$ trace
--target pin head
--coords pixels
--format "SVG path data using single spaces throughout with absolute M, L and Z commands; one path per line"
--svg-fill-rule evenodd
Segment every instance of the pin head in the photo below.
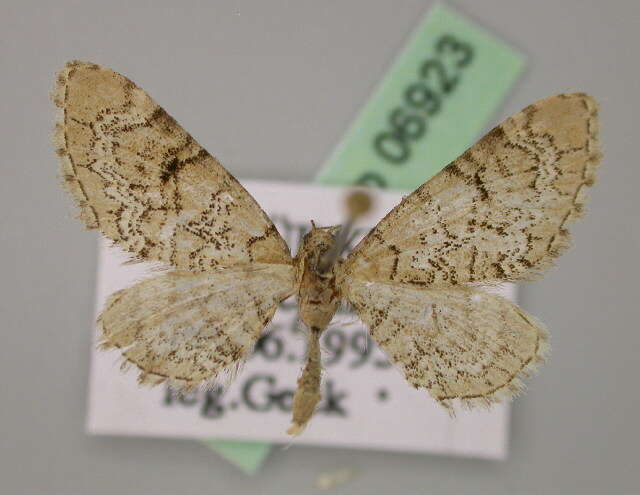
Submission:
M 370 194 L 363 190 L 354 190 L 347 195 L 346 202 L 347 210 L 350 218 L 353 219 L 360 217 L 370 211 L 373 202 Z

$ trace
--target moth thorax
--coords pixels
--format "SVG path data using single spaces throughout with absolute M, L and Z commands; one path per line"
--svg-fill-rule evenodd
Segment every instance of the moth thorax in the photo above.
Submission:
M 298 300 L 300 317 L 307 327 L 322 331 L 329 324 L 337 309 L 339 301 L 339 296 L 336 289 L 334 270 L 338 260 L 334 260 L 328 267 L 324 266 L 323 257 L 333 249 L 335 241 L 335 236 L 340 227 L 329 227 L 317 228 L 313 225 L 312 230 L 304 237 L 296 257 L 296 262 L 298 286 Z

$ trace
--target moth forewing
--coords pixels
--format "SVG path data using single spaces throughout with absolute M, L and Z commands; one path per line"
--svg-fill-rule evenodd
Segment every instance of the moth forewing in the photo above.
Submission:
M 75 61 L 67 64 L 57 77 L 53 100 L 58 109 L 54 141 L 66 188 L 80 209 L 80 217 L 88 228 L 98 228 L 119 247 L 137 259 L 161 262 L 173 268 L 194 271 L 203 271 L 252 263 L 291 264 L 291 258 L 288 247 L 269 218 L 252 197 L 224 167 L 197 142 L 145 92 L 124 76 L 94 64 Z
M 587 190 L 594 182 L 596 167 L 600 158 L 597 113 L 597 103 L 584 93 L 553 96 L 531 105 L 499 125 L 457 159 L 407 197 L 382 220 L 359 244 L 345 262 L 344 276 L 359 279 L 423 285 L 434 285 L 529 280 L 540 275 L 569 244 L 568 225 L 582 214 Z

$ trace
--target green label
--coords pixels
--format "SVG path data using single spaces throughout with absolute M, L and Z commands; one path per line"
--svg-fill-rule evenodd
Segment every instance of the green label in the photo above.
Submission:
M 258 472 L 271 449 L 271 444 L 267 443 L 257 442 L 226 441 L 222 440 L 211 440 L 202 442 L 208 447 L 238 467 L 247 474 L 252 475 Z
M 329 185 L 346 185 L 359 184 L 405 190 L 412 190 L 435 174 L 469 147 L 479 136 L 524 68 L 525 58 L 509 46 L 445 6 L 437 4 L 419 25 L 404 49 L 319 174 L 318 182 Z

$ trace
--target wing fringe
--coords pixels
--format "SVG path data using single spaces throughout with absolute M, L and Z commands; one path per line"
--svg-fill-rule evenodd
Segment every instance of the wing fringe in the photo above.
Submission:
M 82 66 L 98 70 L 100 66 L 75 60 L 68 62 L 65 66 L 57 75 L 54 88 L 51 93 L 51 99 L 57 109 L 52 140 L 56 154 L 59 160 L 59 167 L 60 179 L 63 187 L 68 193 L 80 211 L 76 216 L 88 230 L 99 228 L 98 216 L 92 208 L 80 182 L 77 177 L 75 166 L 67 145 L 66 126 L 66 106 L 68 94 L 67 87 L 69 79 L 75 69 Z

